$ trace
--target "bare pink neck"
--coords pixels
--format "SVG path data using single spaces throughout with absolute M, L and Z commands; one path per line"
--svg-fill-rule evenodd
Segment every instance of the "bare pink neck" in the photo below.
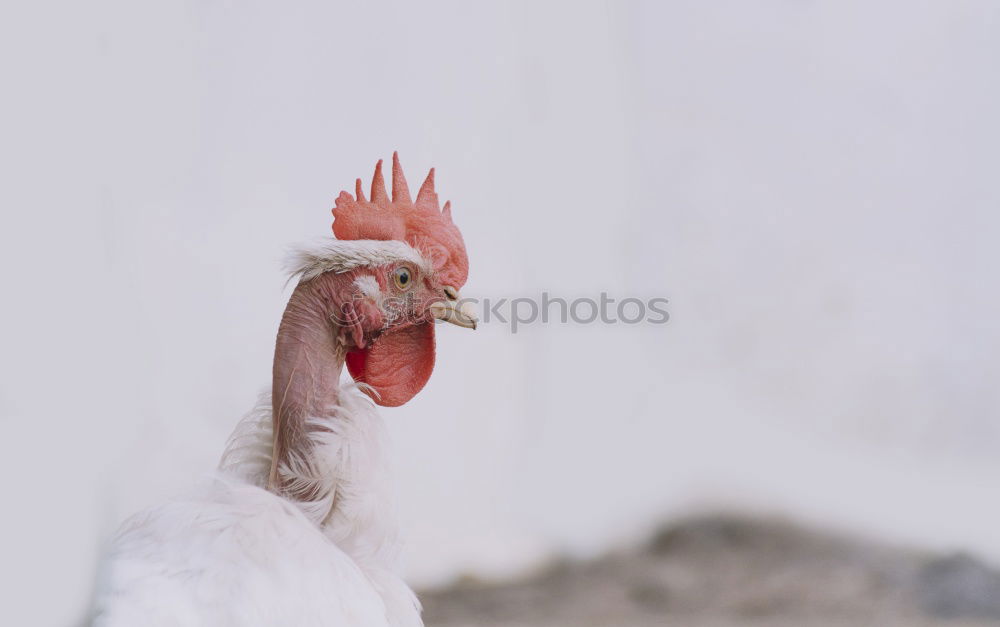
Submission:
M 320 281 L 300 284 L 294 291 L 287 305 L 278 330 L 273 366 L 272 399 L 274 446 L 271 471 L 268 483 L 270 489 L 282 493 L 283 487 L 277 484 L 277 468 L 290 450 L 299 450 L 306 445 L 305 421 L 311 416 L 322 416 L 337 403 L 339 392 L 339 379 L 344 362 L 344 350 L 337 340 L 338 330 L 329 316 L 330 306 L 327 294 Z

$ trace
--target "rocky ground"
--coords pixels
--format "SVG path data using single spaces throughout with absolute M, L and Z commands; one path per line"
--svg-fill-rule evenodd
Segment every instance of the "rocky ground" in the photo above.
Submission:
M 781 522 L 710 516 L 687 521 L 661 532 L 642 550 L 608 556 L 592 562 L 559 564 L 530 578 L 499 584 L 465 581 L 445 590 L 422 593 L 427 627 L 717 627 L 760 626 L 778 627 L 937 626 L 961 627 L 1000 626 L 1000 573 L 967 556 L 928 554 L 880 546 L 806 530 Z

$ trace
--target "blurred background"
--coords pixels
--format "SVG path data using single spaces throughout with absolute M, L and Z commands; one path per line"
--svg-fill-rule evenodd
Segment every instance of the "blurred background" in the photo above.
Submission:
M 287 295 L 281 263 L 287 245 L 328 234 L 334 197 L 398 149 L 412 186 L 434 165 L 441 199 L 451 199 L 471 257 L 470 297 L 667 297 L 669 325 L 533 324 L 518 330 L 492 323 L 471 334 L 439 330 L 437 368 L 425 391 L 404 407 L 384 410 L 392 434 L 409 580 L 429 594 L 428 624 L 480 624 L 515 601 L 530 613 L 502 624 L 543 624 L 517 595 L 484 601 L 465 618 L 457 607 L 495 585 L 605 564 L 609 554 L 650 560 L 644 548 L 716 581 L 697 551 L 730 556 L 726 542 L 792 556 L 795 550 L 759 538 L 861 537 L 872 546 L 902 547 L 893 559 L 958 571 L 944 588 L 973 603 L 922 611 L 963 620 L 1000 619 L 991 567 L 1000 564 L 1000 298 L 997 294 L 1000 222 L 1000 5 L 987 1 L 896 1 L 379 3 L 103 2 L 34 4 L 2 9 L 2 283 L 6 292 L 0 330 L 0 420 L 8 505 L 0 519 L 4 624 L 69 625 L 85 614 L 100 549 L 126 515 L 187 489 L 216 464 L 228 433 L 269 382 L 274 335 Z M 665 599 L 631 589 L 654 625 L 698 606 Z M 645 619 L 590 616 L 593 624 L 638 625 Z M 833 556 L 873 554 L 845 539 Z M 782 581 L 835 576 L 824 567 Z M 785 605 L 742 615 L 775 619 Z M 940 563 L 954 550 L 976 556 Z M 783 531 L 785 518 L 810 531 Z M 606 581 L 624 581 L 609 565 Z

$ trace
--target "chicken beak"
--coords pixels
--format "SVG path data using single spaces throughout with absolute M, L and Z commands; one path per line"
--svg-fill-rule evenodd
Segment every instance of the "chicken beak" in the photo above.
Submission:
M 449 298 L 445 300 L 436 302 L 430 305 L 429 309 L 434 318 L 466 328 L 477 329 L 478 318 L 470 302 L 463 301 L 459 298 L 451 299 Z

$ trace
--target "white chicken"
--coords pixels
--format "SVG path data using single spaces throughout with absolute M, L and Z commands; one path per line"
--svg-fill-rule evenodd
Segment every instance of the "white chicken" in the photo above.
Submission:
M 434 364 L 434 321 L 440 320 L 475 329 L 476 318 L 458 296 L 468 274 L 468 261 L 461 234 L 452 222 L 449 205 L 439 209 L 432 170 L 413 201 L 395 153 L 391 201 L 386 192 L 379 161 L 372 181 L 370 201 L 365 198 L 358 179 L 355 197 L 343 191 L 335 203 L 334 238 L 296 251 L 290 272 L 299 280 L 284 313 L 276 342 L 272 390 L 237 427 L 225 450 L 218 470 L 192 496 L 143 511 L 124 523 L 105 560 L 94 605 L 96 626 L 373 626 L 409 627 L 421 625 L 419 601 L 397 572 L 398 539 L 384 465 L 384 426 L 374 405 L 398 406 L 422 389 Z M 340 374 L 345 364 L 356 383 L 340 384 Z

